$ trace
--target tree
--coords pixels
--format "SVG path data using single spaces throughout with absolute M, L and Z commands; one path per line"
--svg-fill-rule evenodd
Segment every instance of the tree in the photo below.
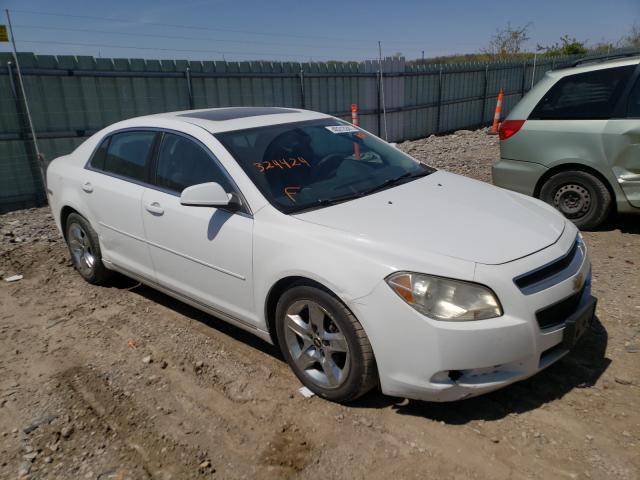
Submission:
M 640 24 L 636 23 L 631 27 L 629 34 L 625 37 L 623 41 L 626 46 L 636 48 L 640 48 Z
M 501 29 L 497 29 L 496 33 L 492 36 L 487 47 L 481 50 L 481 52 L 495 59 L 506 59 L 521 52 L 526 41 L 529 40 L 528 32 L 532 24 L 528 23 L 521 27 L 513 27 L 508 22 L 506 27 Z
M 549 46 L 544 46 L 538 45 L 536 49 L 544 51 L 546 55 L 552 56 L 565 55 L 581 55 L 585 54 L 589 51 L 585 46 L 585 42 L 578 41 L 576 38 L 565 35 L 561 37 L 559 42 Z

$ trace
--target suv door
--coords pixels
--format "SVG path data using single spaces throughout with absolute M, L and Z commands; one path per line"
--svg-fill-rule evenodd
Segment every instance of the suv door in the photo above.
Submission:
M 252 274 L 252 242 L 253 218 L 245 212 L 232 212 L 222 208 L 195 206 L 185 206 L 180 203 L 180 194 L 186 187 L 207 182 L 217 182 L 229 193 L 238 193 L 237 188 L 215 157 L 197 140 L 182 134 L 164 133 L 158 150 L 153 181 L 156 188 L 146 188 L 143 195 L 143 213 L 146 236 L 155 268 L 157 281 L 164 287 L 251 325 L 256 323 L 253 305 Z
M 114 133 L 104 139 L 90 160 L 84 172 L 81 188 L 92 220 L 92 225 L 99 235 L 103 259 L 129 272 L 153 279 L 154 271 L 147 245 L 144 240 L 144 231 L 142 223 L 141 202 L 144 189 L 143 185 L 148 179 L 150 162 L 155 143 L 159 133 L 155 131 L 137 130 Z
M 636 74 L 635 82 L 631 88 L 628 96 L 619 113 L 619 118 L 612 118 L 606 126 L 603 143 L 605 153 L 610 162 L 613 173 L 624 194 L 631 205 L 640 208 L 640 75 Z

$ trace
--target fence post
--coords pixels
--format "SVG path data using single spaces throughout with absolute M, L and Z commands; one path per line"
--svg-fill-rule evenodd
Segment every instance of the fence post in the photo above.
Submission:
M 300 83 L 301 103 L 301 107 L 302 109 L 306 109 L 305 87 L 304 80 L 304 71 L 302 66 L 301 66 L 299 74 Z
M 484 124 L 486 112 L 486 107 L 488 91 L 488 72 L 489 66 L 488 63 L 485 67 L 484 81 L 483 96 L 483 100 L 481 112 L 481 117 L 479 125 L 481 126 Z
M 189 105 L 189 109 L 195 109 L 193 96 L 192 83 L 191 70 L 189 66 L 187 66 L 185 72 L 185 76 L 187 87 L 188 99 Z
M 441 115 L 442 99 L 443 77 L 443 71 L 441 65 L 439 70 L 438 85 L 438 97 L 437 110 L 436 129 L 436 133 L 440 133 L 440 125 Z
M 521 99 L 524 95 L 525 91 L 526 75 L 527 62 L 526 59 L 523 63 L 522 75 L 521 92 Z
M 377 72 L 377 107 L 376 111 L 377 115 L 377 135 L 381 137 L 382 136 L 381 115 L 382 111 L 381 102 L 381 87 L 382 77 L 380 67 Z
M 47 204 L 46 194 L 44 190 L 45 186 L 45 173 L 42 164 L 43 158 L 40 157 L 39 152 L 34 143 L 30 141 L 31 129 L 25 108 L 21 96 L 24 100 L 24 94 L 22 90 L 22 84 L 18 82 L 14 78 L 13 62 L 9 61 L 7 63 L 8 77 L 10 84 L 16 107 L 16 111 L 21 120 L 21 136 L 24 142 L 26 152 L 35 162 L 30 159 L 27 160 L 30 171 L 35 184 L 34 199 L 35 204 L 39 207 Z

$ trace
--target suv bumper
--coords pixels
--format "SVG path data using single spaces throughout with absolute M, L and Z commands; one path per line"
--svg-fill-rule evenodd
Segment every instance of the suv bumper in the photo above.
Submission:
M 492 181 L 494 185 L 521 193 L 533 197 L 535 188 L 539 180 L 548 169 L 543 165 L 532 162 L 513 160 L 502 158 L 492 165 Z

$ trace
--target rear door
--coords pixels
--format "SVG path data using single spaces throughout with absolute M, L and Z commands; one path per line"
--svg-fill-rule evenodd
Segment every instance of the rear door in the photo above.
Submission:
M 634 81 L 629 90 L 628 96 L 624 98 L 619 113 L 619 118 L 614 118 L 609 121 L 605 129 L 604 142 L 604 151 L 611 164 L 612 170 L 629 203 L 635 207 L 640 207 L 640 75 L 636 73 Z
M 154 278 L 154 271 L 146 243 L 142 221 L 141 206 L 144 185 L 148 180 L 150 161 L 159 132 L 146 130 L 132 130 L 114 133 L 105 138 L 96 151 L 83 173 L 82 192 L 99 236 L 103 258 L 130 272 L 152 279 Z
M 234 212 L 220 208 L 197 206 L 185 206 L 180 203 L 180 194 L 186 187 L 207 182 L 217 182 L 229 193 L 239 193 L 236 186 L 211 152 L 201 143 L 187 135 L 165 132 L 161 140 L 155 165 L 154 188 L 145 188 L 142 201 L 144 226 L 158 282 L 162 285 L 193 300 L 221 311 L 251 325 L 255 324 L 252 281 L 252 243 L 253 219 L 246 211 Z

